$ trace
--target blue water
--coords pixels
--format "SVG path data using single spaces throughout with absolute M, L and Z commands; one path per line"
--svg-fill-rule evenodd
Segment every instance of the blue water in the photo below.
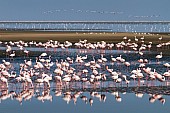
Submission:
M 22 87 L 22 84 L 16 84 L 11 82 L 10 86 L 8 90 L 1 88 L 0 93 L 1 102 L 0 105 L 0 113 L 12 113 L 10 112 L 19 113 L 54 113 L 58 112 L 65 113 L 65 112 L 78 113 L 82 112 L 83 113 L 106 113 L 111 112 L 118 113 L 134 113 L 132 112 L 141 113 L 170 113 L 170 97 L 168 93 L 169 89 L 163 89 L 162 91 L 158 90 L 154 90 L 150 92 L 144 90 L 138 89 L 137 83 L 133 83 L 132 79 L 128 88 L 125 83 L 119 84 L 115 84 L 111 81 L 104 82 L 104 88 L 101 87 L 101 84 L 95 86 L 101 90 L 97 90 L 91 85 L 86 84 L 84 88 L 74 87 L 75 83 L 74 83 L 73 87 L 67 87 L 65 88 L 58 89 L 59 86 L 52 82 L 51 83 L 52 88 L 48 89 L 44 88 L 42 84 L 40 88 L 36 88 L 32 89 Z M 1 62 L 4 58 L 6 61 L 10 61 L 14 68 L 10 71 L 16 71 L 19 75 L 19 64 L 24 62 L 25 58 L 27 60 L 32 59 L 33 64 L 34 66 L 36 58 L 43 52 L 47 52 L 48 56 L 44 58 L 48 58 L 49 54 L 53 58 L 51 59 L 55 64 L 56 59 L 61 61 L 61 59 L 65 60 L 68 56 L 74 59 L 75 62 L 76 55 L 80 55 L 85 56 L 87 53 L 88 57 L 87 62 L 93 60 L 93 56 L 95 60 L 101 57 L 101 53 L 109 60 L 105 64 L 101 64 L 102 68 L 100 72 L 108 74 L 107 75 L 109 78 L 108 72 L 105 71 L 105 66 L 107 65 L 115 71 L 120 72 L 129 76 L 131 75 L 131 71 L 139 66 L 139 63 L 136 61 L 140 58 L 149 58 L 149 63 L 145 65 L 155 69 L 162 74 L 168 69 L 162 65 L 165 63 L 170 62 L 170 59 L 168 55 L 164 56 L 158 63 L 155 58 L 156 55 L 159 54 L 159 51 L 150 52 L 148 51 L 144 51 L 145 56 L 139 56 L 135 51 L 113 50 L 107 50 L 103 51 L 101 50 L 97 50 L 75 49 L 72 48 L 67 50 L 58 49 L 55 51 L 52 49 L 48 49 L 48 51 L 43 48 L 25 48 L 33 53 L 29 55 L 31 56 L 26 56 L 22 53 L 18 54 L 19 55 L 12 59 L 8 57 L 4 56 L 0 58 Z M 127 67 L 122 64 L 117 62 L 115 63 L 111 63 L 111 56 L 116 57 L 120 55 L 132 64 L 127 71 Z M 113 95 L 113 89 L 117 87 L 127 87 L 127 89 L 123 92 L 119 90 L 117 95 L 121 98 L 121 102 L 116 101 L 117 96 Z M 79 64 L 74 63 L 70 65 L 75 68 L 76 73 L 85 68 Z M 152 104 L 149 100 L 149 98 L 154 95 L 161 95 L 161 97 L 156 99 Z M 69 96 L 71 100 L 67 102 L 63 100 L 64 96 L 68 90 L 70 92 Z M 9 97 L 10 98 L 3 99 L 4 95 L 10 93 L 10 91 L 14 91 L 16 93 Z M 74 95 L 77 91 L 81 92 L 77 99 L 76 104 L 73 100 Z M 53 72 L 57 66 L 53 65 L 50 70 L 44 70 L 46 71 L 54 76 Z M 159 81 L 155 81 L 156 86 L 161 86 L 170 87 L 165 85 L 167 83 L 160 83 Z M 19 102 L 16 98 L 24 92 L 30 92 L 24 95 Z M 92 91 L 97 91 L 95 96 L 90 95 L 89 89 L 92 93 Z M 138 91 L 144 95 L 141 97 L 137 97 L 136 94 Z M 61 91 L 61 95 L 56 97 L 55 91 Z M 106 99 L 105 101 L 101 99 L 101 95 L 105 95 Z M 93 104 L 90 106 L 89 99 L 93 99 Z M 38 100 L 40 97 L 44 98 L 45 97 L 49 97 L 48 99 Z M 162 98 L 166 101 L 164 104 L 160 102 Z M 87 97 L 87 100 L 83 101 L 81 97 Z M 136 88 L 135 90 L 131 91 L 130 87 Z M 5 47 L 1 47 L 0 50 L 5 50 Z M 30 99 L 26 100 L 26 97 L 27 96 L 30 96 Z M 141 83 L 141 86 L 146 86 L 146 84 Z M 106 88 L 108 87 L 112 87 L 112 90 Z M 17 48 L 13 48 L 13 50 L 17 50 Z M 89 71 L 89 75 L 93 72 Z M 77 84 L 82 86 L 80 82 Z M 89 68 L 86 69 L 90 70 Z
M 151 97 L 147 94 L 143 94 L 143 98 L 135 97 L 137 96 L 133 93 L 129 93 L 123 94 L 119 93 L 120 97 L 122 98 L 122 102 L 117 102 L 114 95 L 111 95 L 111 93 L 105 92 L 97 92 L 99 95 L 103 94 L 107 97 L 106 98 L 105 102 L 96 97 L 91 97 L 93 99 L 93 103 L 91 107 L 88 101 L 86 104 L 79 96 L 75 105 L 72 99 L 68 104 L 62 99 L 63 95 L 56 97 L 54 94 L 54 92 L 50 91 L 50 95 L 52 95 L 53 96 L 52 101 L 46 100 L 44 100 L 44 102 L 37 100 L 35 96 L 33 96 L 30 100 L 26 101 L 22 100 L 22 104 L 15 100 L 8 99 L 3 101 L 1 99 L 1 103 L 0 112 L 3 113 L 8 113 L 12 112 L 17 113 L 27 113 L 34 112 L 45 113 L 66 112 L 77 113 L 81 112 L 85 113 L 90 112 L 98 113 L 111 112 L 119 112 L 123 113 L 136 112 L 140 113 L 147 112 L 153 113 L 155 112 L 168 113 L 170 110 L 169 106 L 170 104 L 169 99 L 170 97 L 165 95 L 161 96 L 167 101 L 163 104 L 158 100 L 154 100 L 156 101 L 153 103 L 149 102 L 149 97 Z M 87 97 L 89 99 L 90 97 L 90 96 L 89 92 L 83 92 L 80 96 L 82 95 Z

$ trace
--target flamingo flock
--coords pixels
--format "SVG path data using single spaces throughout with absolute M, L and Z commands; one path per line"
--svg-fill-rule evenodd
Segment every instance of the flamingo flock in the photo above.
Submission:
M 170 65 L 168 60 L 164 60 L 164 57 L 167 57 L 164 51 L 169 49 L 170 42 L 162 43 L 163 38 L 161 36 L 159 39 L 159 44 L 155 45 L 151 42 L 145 44 L 145 37 L 138 38 L 134 36 L 134 40 L 123 37 L 122 41 L 118 43 L 108 43 L 104 41 L 91 43 L 86 40 L 79 40 L 78 42 L 74 43 L 67 41 L 63 43 L 57 41 L 49 40 L 46 42 L 37 42 L 33 41 L 29 42 L 19 41 L 0 42 L 0 47 L 5 48 L 2 52 L 2 56 L 0 66 L 0 86 L 2 90 L 0 97 L 0 102 L 9 98 L 17 100 L 21 105 L 23 101 L 31 100 L 33 96 L 38 100 L 42 102 L 48 101 L 52 101 L 53 97 L 50 93 L 50 89 L 55 88 L 60 88 L 54 91 L 54 95 L 57 97 L 61 96 L 64 101 L 68 104 L 72 101 L 75 105 L 79 99 L 86 104 L 92 105 L 95 104 L 95 98 L 102 102 L 106 102 L 106 93 L 104 93 L 93 91 L 89 91 L 89 96 L 82 91 L 63 91 L 63 89 L 71 89 L 76 88 L 80 89 L 85 90 L 89 88 L 93 89 L 100 88 L 118 87 L 145 86 L 147 87 L 160 85 L 169 86 L 170 75 L 170 71 L 169 69 Z M 153 93 L 149 93 L 149 102 L 153 104 L 156 100 L 163 104 L 165 103 L 165 99 L 161 94 Z M 118 91 L 111 91 L 110 94 L 113 95 L 116 101 L 119 102 L 124 101 L 121 99 L 122 95 L 127 93 L 121 93 Z M 135 92 L 136 97 L 140 98 L 144 97 L 142 92 Z M 18 92 L 14 91 L 9 91 L 9 89 L 21 89 L 23 90 Z M 41 51 L 32 51 L 37 48 L 43 50 Z M 44 91 L 40 91 L 41 87 Z
M 160 43 L 156 45 L 152 45 L 153 42 L 145 43 L 145 37 L 144 36 L 140 38 L 134 37 L 134 40 L 123 37 L 122 41 L 118 43 L 108 43 L 104 41 L 91 43 L 86 40 L 79 40 L 78 42 L 74 43 L 67 41 L 63 43 L 57 41 L 49 40 L 46 42 L 37 42 L 33 41 L 29 42 L 19 41 L 0 42 L 1 46 L 5 47 L 4 56 L 0 65 L 0 81 L 2 85 L 7 88 L 14 83 L 19 84 L 17 83 L 24 84 L 23 87 L 28 87 L 33 88 L 42 86 L 50 88 L 51 87 L 51 82 L 55 82 L 63 87 L 72 87 L 75 85 L 79 85 L 83 86 L 90 85 L 93 87 L 97 87 L 95 86 L 105 84 L 105 82 L 109 81 L 108 86 L 117 85 L 121 85 L 124 83 L 128 85 L 133 82 L 138 85 L 142 84 L 148 86 L 155 85 L 149 81 L 159 81 L 162 83 L 169 82 L 170 73 L 169 69 L 170 65 L 167 60 L 167 62 L 160 61 L 164 57 L 162 51 L 158 54 L 155 54 L 154 58 L 151 59 L 147 58 L 148 52 L 150 53 L 153 46 L 154 46 L 160 49 L 156 51 L 163 50 L 165 48 L 169 49 L 170 42 L 162 43 L 162 37 L 158 39 Z M 36 56 L 32 57 L 31 55 L 33 54 L 30 48 L 44 48 L 45 51 L 41 52 L 37 52 Z M 165 71 L 163 72 L 156 69 L 150 64 L 154 59 L 155 64 L 159 66 L 166 67 Z M 71 56 L 71 52 L 69 52 L 72 48 L 76 48 L 75 49 L 76 56 Z M 15 63 L 16 59 L 22 55 L 22 59 L 17 64 Z M 62 55 L 58 59 L 56 54 Z M 111 53 L 116 49 L 116 54 Z M 135 56 L 136 60 L 132 58 Z M 130 56 L 131 53 L 134 56 Z

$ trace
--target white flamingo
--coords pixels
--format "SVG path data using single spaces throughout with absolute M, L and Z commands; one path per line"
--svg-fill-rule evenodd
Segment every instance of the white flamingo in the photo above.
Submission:
M 160 58 L 161 60 L 162 56 L 162 52 L 159 52 L 161 53 L 155 57 L 157 60 L 158 62 Z

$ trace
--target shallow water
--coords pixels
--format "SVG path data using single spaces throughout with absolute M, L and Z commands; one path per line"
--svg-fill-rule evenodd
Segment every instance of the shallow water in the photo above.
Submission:
M 51 90 L 48 95 L 52 96 L 52 100 L 38 100 L 37 92 L 32 98 L 26 101 L 25 102 L 24 98 L 22 102 L 18 102 L 15 98 L 11 99 L 1 100 L 1 107 L 0 112 L 5 113 L 15 112 L 20 113 L 41 112 L 39 113 L 58 112 L 73 112 L 77 113 L 82 112 L 93 112 L 97 113 L 110 112 L 119 112 L 123 113 L 136 112 L 140 113 L 145 112 L 161 112 L 168 113 L 170 110 L 169 106 L 170 104 L 169 99 L 170 97 L 167 95 L 161 95 L 161 98 L 165 99 L 167 101 L 163 104 L 161 103 L 159 99 L 155 99 L 155 101 L 151 103 L 150 101 L 149 103 L 149 98 L 151 98 L 151 95 L 139 93 L 143 96 L 137 97 L 137 94 L 133 93 L 118 93 L 121 99 L 121 102 L 117 102 L 115 94 L 118 92 L 96 92 L 95 96 L 91 96 L 89 92 L 81 92 L 75 103 L 72 98 L 66 102 L 65 100 L 64 102 L 64 97 L 66 98 L 66 94 L 65 96 L 63 95 L 67 93 L 63 93 L 59 96 L 55 96 L 55 92 Z M 101 99 L 100 95 L 104 95 L 106 99 L 104 100 Z M 89 101 L 90 97 L 93 101 L 92 105 L 90 105 Z M 76 92 L 69 92 L 72 97 Z M 88 99 L 84 101 L 82 98 L 83 96 L 87 98 Z
M 23 87 L 21 83 L 16 84 L 12 79 L 8 89 L 1 87 L 0 104 L 0 113 L 8 113 L 12 112 L 21 113 L 28 113 L 33 112 L 42 113 L 67 112 L 82 113 L 92 112 L 96 113 L 111 112 L 117 112 L 124 113 L 135 112 L 140 113 L 149 112 L 170 113 L 170 104 L 169 81 L 165 82 L 155 81 L 152 85 L 152 81 L 145 81 L 140 83 L 129 78 L 131 83 L 127 85 L 124 81 L 121 84 L 117 83 L 116 84 L 111 80 L 109 72 L 106 71 L 105 67 L 107 66 L 117 72 L 121 72 L 121 74 L 126 74 L 128 78 L 131 74 L 131 70 L 138 68 L 140 64 L 137 60 L 141 58 L 144 59 L 148 58 L 149 62 L 146 65 L 146 67 L 151 67 L 152 69 L 156 69 L 157 72 L 162 74 L 168 70 L 163 64 L 165 63 L 169 63 L 170 61 L 169 55 L 164 56 L 160 61 L 156 61 L 155 56 L 161 52 L 159 51 L 143 51 L 144 55 L 140 56 L 136 51 L 126 50 L 99 50 L 77 49 L 73 48 L 67 49 L 62 49 L 58 48 L 57 50 L 51 49 L 37 48 L 29 47 L 25 49 L 30 50 L 30 55 L 26 56 L 24 53 L 19 51 L 16 57 L 12 58 L 4 56 L 0 58 L 1 62 L 4 58 L 6 61 L 10 61 L 13 67 L 10 71 L 15 71 L 19 76 L 20 64 L 27 60 L 32 59 L 33 66 L 36 62 L 36 58 L 43 52 L 45 52 L 49 55 L 43 59 L 48 59 L 48 56 L 51 56 L 51 62 L 55 63 L 56 59 L 60 62 L 65 61 L 67 57 L 73 58 L 74 63 L 69 65 L 77 70 L 74 71 L 78 74 L 81 70 L 85 69 L 89 70 L 88 76 L 90 76 L 92 73 L 91 69 L 80 64 L 75 62 L 76 56 L 79 55 L 83 56 L 87 55 L 89 57 L 84 61 L 87 62 L 101 58 L 101 53 L 108 61 L 99 65 L 101 65 L 100 73 L 105 73 L 108 79 L 106 82 L 99 82 L 93 85 L 87 83 L 83 84 L 80 82 L 67 83 L 64 87 L 61 87 L 53 81 L 51 83 L 51 87 L 50 89 L 43 87 L 43 85 L 38 86 L 33 89 Z M 127 61 L 132 65 L 128 68 L 123 64 L 119 62 L 111 62 L 111 55 L 116 58 L 120 55 Z M 54 76 L 55 76 L 54 71 L 56 69 L 56 65 L 54 65 L 48 70 L 44 69 L 45 72 Z M 93 100 L 93 103 L 90 105 L 89 99 Z M 4 47 L 0 47 L 3 52 L 6 48 Z M 14 47 L 13 49 L 17 52 L 18 48 Z M 147 76 L 144 72 L 145 78 Z M 86 76 L 83 73 L 82 76 Z M 93 91 L 94 95 L 91 95 Z M 36 83 L 33 84 L 36 85 Z

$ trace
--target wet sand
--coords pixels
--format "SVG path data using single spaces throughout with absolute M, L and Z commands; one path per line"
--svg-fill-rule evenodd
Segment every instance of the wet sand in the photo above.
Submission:
M 145 34 L 141 33 L 119 33 L 95 32 L 63 32 L 45 31 L 0 31 L 0 40 L 3 41 L 15 41 L 19 40 L 28 41 L 41 41 L 43 42 L 51 39 L 52 40 L 56 40 L 60 42 L 68 41 L 73 42 L 77 42 L 80 40 L 88 39 L 88 42 L 92 42 L 103 41 L 117 43 L 117 42 L 121 42 L 125 36 L 132 40 L 133 42 L 135 38 L 133 37 L 141 38 L 143 35 L 145 38 L 145 43 L 152 41 L 154 45 L 155 44 L 161 43 L 160 42 L 158 38 L 162 36 L 163 37 L 162 42 L 166 42 L 170 41 L 170 35 L 167 33 L 162 33 L 160 34 L 156 33 L 152 34 L 148 33 Z

